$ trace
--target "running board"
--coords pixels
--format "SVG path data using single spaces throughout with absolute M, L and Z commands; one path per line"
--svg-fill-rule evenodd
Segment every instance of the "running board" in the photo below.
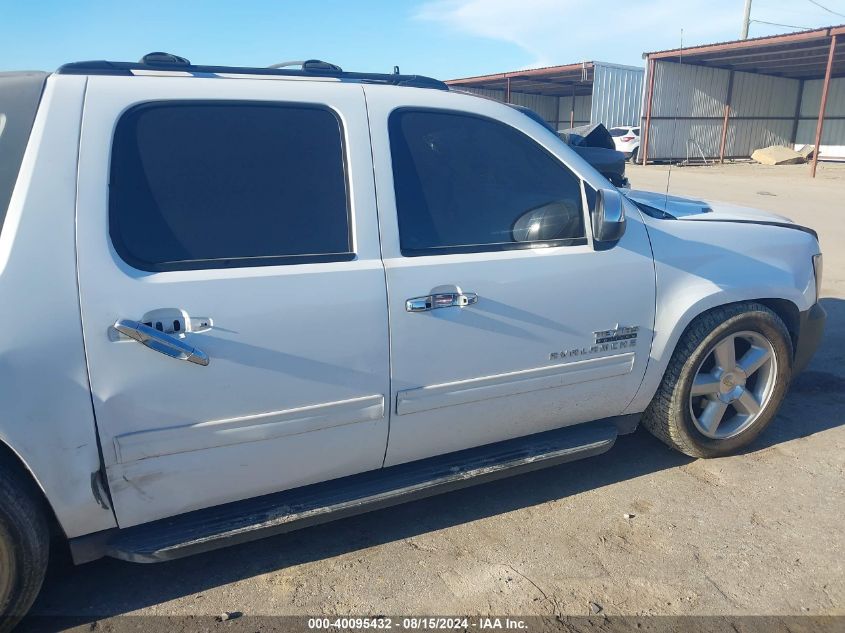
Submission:
M 287 532 L 431 496 L 445 492 L 604 453 L 612 447 L 618 434 L 627 430 L 618 418 L 565 428 L 404 464 L 192 512 L 125 529 L 110 530 L 70 540 L 74 561 L 80 564 L 106 555 L 133 562 L 158 562 L 204 552 Z

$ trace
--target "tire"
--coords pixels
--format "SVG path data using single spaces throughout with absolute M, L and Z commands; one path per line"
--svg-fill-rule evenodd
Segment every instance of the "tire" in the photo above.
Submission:
M 48 523 L 40 494 L 31 480 L 21 474 L 18 468 L 0 461 L 0 633 L 10 631 L 31 607 L 41 587 L 47 567 L 50 537 Z
M 650 432 L 669 446 L 691 457 L 719 457 L 735 453 L 753 441 L 774 418 L 787 391 L 791 377 L 793 350 L 789 332 L 780 317 L 767 307 L 756 303 L 738 303 L 715 308 L 697 317 L 684 332 L 671 358 L 659 388 L 643 417 L 643 423 Z M 730 369 L 731 348 L 735 359 L 734 369 Z
M 637 161 L 639 147 L 638 147 L 633 150 L 631 155 L 629 159 L 630 163 L 634 164 L 638 162 Z

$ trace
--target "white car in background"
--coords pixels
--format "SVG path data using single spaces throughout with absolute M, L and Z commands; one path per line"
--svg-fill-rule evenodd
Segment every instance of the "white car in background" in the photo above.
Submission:
M 624 153 L 626 158 L 631 160 L 632 162 L 636 162 L 640 145 L 640 127 L 628 126 L 619 126 L 609 129 L 610 133 L 613 138 L 616 150 Z

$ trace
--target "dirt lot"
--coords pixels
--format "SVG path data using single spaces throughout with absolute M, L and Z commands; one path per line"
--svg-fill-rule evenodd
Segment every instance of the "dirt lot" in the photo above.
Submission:
M 36 614 L 76 616 L 79 623 L 125 614 L 194 616 L 193 625 L 215 627 L 214 616 L 226 610 L 257 614 L 590 614 L 590 601 L 601 606 L 601 614 L 734 615 L 845 615 L 845 472 L 845 166 L 823 166 L 816 181 L 809 180 L 807 166 L 765 167 L 743 164 L 720 167 L 673 168 L 670 192 L 757 206 L 787 215 L 818 230 L 825 253 L 824 305 L 830 315 L 825 341 L 809 370 L 795 382 L 780 415 L 749 451 L 734 458 L 694 461 L 671 451 L 643 431 L 621 438 L 611 452 L 596 458 L 190 559 L 150 566 L 103 560 L 76 568 L 60 565 L 53 569 L 35 608 Z M 665 190 L 666 167 L 632 167 L 629 173 L 635 188 Z

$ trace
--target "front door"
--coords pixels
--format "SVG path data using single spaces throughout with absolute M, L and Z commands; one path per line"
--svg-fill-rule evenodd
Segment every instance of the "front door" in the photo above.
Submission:
M 108 480 L 119 524 L 125 527 L 166 516 L 381 467 L 387 439 L 388 345 L 384 276 L 379 253 L 372 170 L 364 100 L 360 86 L 298 81 L 159 77 L 91 77 L 87 89 L 79 165 L 78 250 L 81 305 L 92 392 Z
M 652 336 L 655 290 L 654 269 L 646 230 L 633 206 L 624 238 L 609 249 L 594 245 L 590 236 L 588 198 L 593 199 L 596 186 L 609 186 L 553 135 L 521 113 L 494 102 L 435 91 L 416 91 L 412 105 L 400 91 L 367 87 L 374 150 L 384 260 L 388 284 L 392 355 L 392 419 L 386 466 L 622 413 L 633 397 L 644 375 Z M 585 185 L 576 170 L 583 170 L 594 183 Z

